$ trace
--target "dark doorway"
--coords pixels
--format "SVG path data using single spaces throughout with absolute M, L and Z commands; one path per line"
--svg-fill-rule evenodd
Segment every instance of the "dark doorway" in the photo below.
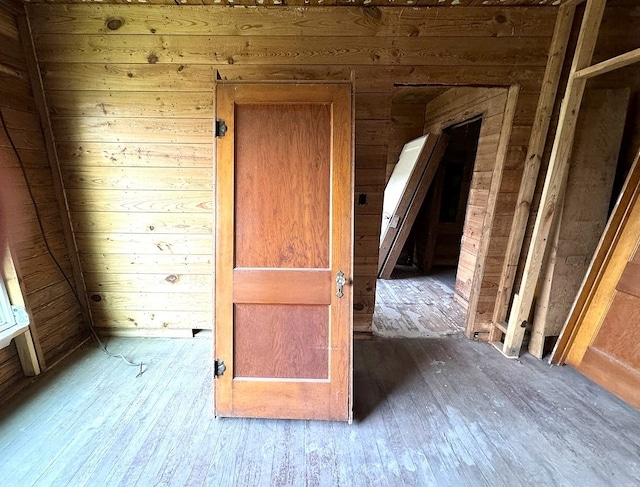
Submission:
M 482 121 L 481 117 L 449 128 L 444 131 L 451 137 L 443 159 L 412 230 L 412 238 L 406 251 L 411 263 L 424 275 L 429 275 L 435 272 L 439 275 L 446 275 L 455 281 L 455 274 L 458 264 L 467 204 Z

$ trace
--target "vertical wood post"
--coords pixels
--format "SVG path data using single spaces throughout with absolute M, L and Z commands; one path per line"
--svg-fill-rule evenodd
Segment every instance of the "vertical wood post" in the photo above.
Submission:
M 575 7 L 568 7 L 562 6 L 559 10 L 549 51 L 548 62 L 546 67 L 529 143 L 513 221 L 509 235 L 506 254 L 498 287 L 498 292 L 492 318 L 493 327 L 489 337 L 490 342 L 498 341 L 502 332 L 494 324 L 503 322 L 506 318 L 510 299 L 530 213 L 530 209 L 534 194 L 554 106 L 571 30 L 575 14 Z
M 502 353 L 509 357 L 515 357 L 519 355 L 525 329 L 522 325 L 529 317 L 549 235 L 560 195 L 563 189 L 574 137 L 577 119 L 587 80 L 576 78 L 575 72 L 590 65 L 595 48 L 599 30 L 607 0 L 588 0 L 583 18 L 577 45 L 562 106 L 540 204 L 527 257 L 522 281 L 518 295 L 520 299 L 511 309 Z

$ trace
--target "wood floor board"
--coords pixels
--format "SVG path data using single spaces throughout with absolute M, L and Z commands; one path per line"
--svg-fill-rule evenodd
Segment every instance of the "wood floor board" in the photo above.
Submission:
M 180 460 L 186 460 L 180 456 L 181 446 L 189 443 L 189 434 L 202 416 L 206 414 L 204 402 L 205 396 L 199 393 L 210 385 L 208 376 L 205 380 L 195 380 L 190 383 L 191 387 L 180 388 L 173 397 L 172 401 L 177 407 L 172 417 L 168 407 L 164 411 L 163 418 L 168 418 L 164 429 L 158 424 L 147 437 L 140 451 L 145 451 L 147 455 L 138 462 L 141 468 L 128 471 L 121 484 L 131 485 L 135 483 L 141 485 L 160 485 L 170 479 L 172 470 Z M 207 365 L 203 363 L 199 368 L 193 369 L 199 373 L 195 377 L 202 377 L 206 372 Z M 169 441 L 160 441 L 161 437 Z
M 420 397 L 413 385 L 402 384 L 402 392 L 394 393 L 394 385 L 399 377 L 409 377 L 406 371 L 414 369 L 413 363 L 403 349 L 399 351 L 392 341 L 389 346 L 366 355 L 368 362 L 363 369 L 369 371 L 370 381 L 376 385 L 368 389 L 379 390 L 384 401 L 378 399 L 374 405 L 378 403 L 379 412 L 373 416 L 385 419 L 382 426 L 396 455 L 395 467 L 405 485 L 413 485 L 425 481 L 430 485 L 446 485 L 446 480 L 453 471 L 449 471 L 443 474 L 442 469 L 453 469 L 450 459 L 442 459 L 437 449 L 427 456 L 422 450 L 432 444 L 432 434 L 425 424 L 428 419 L 424 414 L 427 406 L 422 401 L 416 402 L 416 397 Z M 402 397 L 411 399 L 411 402 L 402 401 Z M 424 430 L 429 433 L 424 436 Z
M 467 444 L 466 451 L 467 455 L 472 456 L 474 451 L 482 452 L 483 456 L 481 466 L 482 473 L 488 482 L 495 478 L 496 485 L 506 482 L 499 473 L 505 474 L 512 479 L 518 479 L 511 468 L 507 449 L 499 450 L 502 445 L 496 445 L 489 436 L 482 431 L 480 424 L 483 416 L 471 418 L 467 417 L 468 412 L 455 406 L 464 404 L 469 401 L 473 401 L 480 407 L 483 397 L 472 393 L 473 389 L 457 387 L 461 381 L 453 381 L 442 383 L 440 387 L 432 387 L 435 404 L 451 404 L 442 411 L 448 420 L 448 426 L 445 431 L 451 431 L 452 441 L 463 440 L 458 443 Z M 436 374 L 446 374 L 446 364 L 452 360 L 458 361 L 457 366 L 465 367 L 466 363 L 461 365 L 459 357 L 454 358 L 444 355 L 431 355 L 427 354 L 428 361 L 420 360 L 416 361 L 418 368 L 423 368 L 424 364 L 436 369 Z M 440 341 L 431 340 L 429 344 L 428 350 L 439 349 Z M 473 375 L 473 370 L 469 370 L 469 372 L 460 378 L 464 380 Z M 409 351 L 420 348 L 420 344 L 415 345 Z M 437 381 L 432 380 L 429 384 L 441 384 Z
M 415 338 L 438 337 L 458 333 L 464 329 L 465 317 L 465 309 L 454 299 L 455 269 L 441 269 L 429 276 L 420 275 L 418 271 L 410 267 L 397 266 L 390 280 L 378 279 L 376 287 L 376 301 L 373 319 L 373 332 L 379 336 Z
M 95 360 L 93 352 L 98 351 L 94 344 L 87 345 L 83 355 L 79 357 L 79 364 L 71 371 L 67 369 L 51 378 L 39 392 L 37 402 L 28 400 L 26 409 L 16 413 L 27 421 L 18 426 L 13 422 L 13 428 L 18 427 L 22 434 L 5 436 L 0 433 L 0 468 L 1 472 L 4 464 L 12 463 L 13 459 L 25 455 L 42 453 L 40 460 L 42 465 L 46 456 L 56 453 L 48 448 L 42 451 L 42 445 L 33 439 L 37 438 L 56 437 L 61 434 L 73 432 L 73 426 L 82 421 L 82 415 L 89 411 L 102 392 L 108 390 L 107 385 L 111 379 L 111 373 L 116 369 L 118 361 L 114 359 L 101 364 Z M 22 473 L 29 474 L 29 464 L 19 463 L 12 475 L 18 478 Z M 132 343 L 124 348 L 129 352 L 135 352 L 138 344 Z M 30 398 L 31 390 L 26 390 L 25 395 Z M 65 417 L 66 421 L 61 423 L 58 418 Z M 117 345 L 113 350 L 120 350 Z M 33 417 L 33 421 L 29 421 L 29 417 Z M 127 353 L 123 351 L 115 353 Z
M 623 441 L 608 444 L 600 456 L 605 458 L 615 451 L 622 455 L 640 455 L 639 439 L 640 427 L 637 423 L 619 424 L 620 418 L 611 418 L 608 409 L 594 407 L 592 398 L 584 394 L 578 394 L 571 390 L 567 391 L 563 388 L 554 388 L 559 383 L 547 384 L 544 374 L 526 374 L 526 368 L 523 372 L 522 384 L 519 389 L 520 401 L 526 401 L 531 421 L 535 423 L 539 429 L 552 438 L 558 445 L 562 445 L 584 455 L 589 455 L 589 451 L 602 450 L 603 435 L 600 429 L 609 427 L 619 429 L 619 434 Z M 608 477 L 606 468 L 596 472 L 599 476 L 594 481 L 605 481 Z M 640 463 L 629 464 L 628 469 L 636 475 L 640 475 Z M 491 368 L 494 379 L 497 383 L 499 371 L 494 364 L 487 364 L 487 369 Z M 578 380 L 584 379 L 583 386 L 590 388 L 595 385 L 576 373 Z M 552 428 L 547 429 L 550 417 L 558 423 Z M 603 390 L 593 388 L 594 397 L 599 398 Z M 537 361 L 532 356 L 526 356 L 521 360 L 529 362 Z M 560 372 L 569 371 L 561 368 Z
M 519 434 L 521 442 L 526 441 L 530 444 L 529 451 L 538 457 L 538 464 L 545 467 L 538 472 L 536 481 L 548 484 L 559 481 L 565 485 L 570 485 L 577 478 L 581 478 L 585 485 L 606 485 L 607 469 L 606 464 L 591 471 L 580 473 L 580 466 L 574 462 L 566 455 L 550 456 L 550 451 L 570 451 L 586 459 L 595 452 L 601 452 L 603 445 L 592 445 L 588 447 L 582 443 L 588 435 L 589 422 L 581 425 L 579 435 L 582 441 L 573 443 L 569 418 L 561 411 L 571 406 L 568 401 L 557 409 L 546 406 L 548 400 L 542 389 L 533 388 L 525 371 L 518 371 L 514 382 L 501 380 L 501 371 L 492 364 L 483 364 L 481 367 L 495 386 L 494 390 L 502 393 L 508 402 L 504 408 L 503 416 L 514 408 L 520 411 L 516 430 L 527 434 Z M 546 445 L 546 448 L 541 448 L 537 445 Z M 599 463 L 595 457 L 591 460 Z
M 532 480 L 527 473 L 526 465 L 536 464 L 538 460 L 530 455 L 526 441 L 514 441 L 513 434 L 505 434 L 502 427 L 502 414 L 507 412 L 500 410 L 503 399 L 492 394 L 490 389 L 485 389 L 482 377 L 477 374 L 477 362 L 461 361 L 460 353 L 456 353 L 456 366 L 468 371 L 464 375 L 460 375 L 456 381 L 447 382 L 444 386 L 434 390 L 433 404 L 449 403 L 455 405 L 473 401 L 474 407 L 453 411 L 452 417 L 461 419 L 465 429 L 464 434 L 481 442 L 477 447 L 490 454 L 489 461 L 500 469 L 501 475 L 495 476 L 498 480 L 503 476 L 520 485 L 529 485 Z M 439 383 L 432 374 L 447 375 L 452 356 L 441 351 L 437 341 L 428 340 L 410 348 L 410 353 L 419 365 L 423 379 L 428 383 Z M 505 425 L 512 426 L 511 421 L 505 421 Z
M 113 350 L 130 351 L 129 358 L 148 360 L 147 372 L 135 380 L 136 370 L 88 345 L 54 371 L 35 381 L 28 389 L 0 407 L 0 476 L 3 487 L 34 485 L 113 486 L 191 486 L 227 485 L 258 486 L 463 486 L 636 486 L 640 481 L 640 413 L 571 369 L 552 367 L 525 354 L 520 360 L 508 360 L 486 343 L 469 341 L 459 333 L 438 338 L 358 340 L 354 345 L 355 423 L 343 423 L 226 418 L 212 418 L 210 370 L 211 344 L 208 339 L 166 339 L 114 338 L 110 345 Z
M 153 383 L 150 387 L 154 388 L 155 400 L 145 404 L 146 408 L 140 411 L 143 417 L 149 419 L 142 427 L 134 425 L 125 429 L 112 446 L 111 451 L 121 451 L 120 458 L 111 459 L 111 470 L 105 469 L 101 472 L 94 472 L 92 481 L 104 483 L 100 485 L 135 485 L 140 473 L 147 464 L 157 445 L 157 441 L 179 409 L 183 399 L 192 401 L 194 396 L 187 396 L 189 392 L 193 393 L 193 376 L 184 382 L 181 387 L 177 387 L 180 370 L 170 366 L 177 361 L 183 362 L 183 367 L 190 372 L 194 371 L 192 353 L 194 346 L 199 344 L 195 342 L 188 344 L 178 344 L 174 349 L 168 350 L 168 357 L 158 362 L 153 374 L 148 369 L 145 373 L 147 380 L 152 380 L 160 374 L 162 380 L 159 384 Z M 165 437 L 167 441 L 172 441 L 173 437 L 169 435 Z M 132 461 L 122 461 L 123 458 L 130 458 Z
M 159 411 L 165 402 L 165 398 L 170 399 L 170 394 L 163 394 L 169 384 L 172 377 L 166 370 L 169 360 L 178 360 L 186 344 L 176 343 L 176 346 L 169 350 L 160 348 L 155 351 L 151 350 L 139 357 L 145 364 L 145 370 L 142 376 L 135 378 L 135 373 L 129 376 L 122 384 L 129 386 L 122 388 L 130 394 L 130 398 L 124 402 L 128 407 L 111 428 L 106 429 L 106 433 L 98 445 L 93 448 L 84 448 L 79 455 L 90 453 L 84 459 L 77 457 L 76 462 L 79 466 L 69 481 L 69 485 L 99 485 L 126 452 L 126 448 L 146 428 L 137 428 L 137 421 L 141 416 L 149 419 L 154 416 L 146 412 L 156 407 Z

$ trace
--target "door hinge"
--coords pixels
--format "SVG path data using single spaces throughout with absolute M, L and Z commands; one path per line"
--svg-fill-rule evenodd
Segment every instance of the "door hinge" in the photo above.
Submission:
M 219 359 L 214 359 L 213 372 L 214 378 L 216 378 L 223 375 L 226 370 L 226 367 L 225 362 Z
M 226 133 L 228 129 L 226 124 L 224 120 L 216 119 L 215 124 L 215 136 L 218 137 L 223 137 Z

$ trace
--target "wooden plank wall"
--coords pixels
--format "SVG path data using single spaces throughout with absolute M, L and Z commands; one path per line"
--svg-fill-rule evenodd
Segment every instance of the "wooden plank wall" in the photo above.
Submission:
M 15 266 L 20 272 L 25 293 L 25 299 L 35 326 L 35 335 L 39 337 L 36 345 L 46 365 L 50 365 L 87 337 L 87 328 L 83 327 L 80 308 L 62 274 L 58 269 L 45 245 L 35 210 L 27 190 L 27 180 L 35 198 L 49 245 L 67 276 L 73 276 L 69 260 L 42 132 L 27 71 L 26 62 L 15 16 L 11 9 L 0 3 L 0 109 L 6 122 L 8 134 L 0 127 L 0 187 L 6 231 L 10 235 L 16 259 Z M 10 346 L 0 350 L 0 402 L 26 383 L 13 341 Z M 26 173 L 26 181 L 9 139 L 16 145 Z
M 493 169 L 497 155 L 499 138 L 503 120 L 507 94 L 505 89 L 493 88 L 454 88 L 437 97 L 427 105 L 425 130 L 439 132 L 447 127 L 473 118 L 479 115 L 483 117 L 478 143 L 465 218 L 460 254 L 456 276 L 456 299 L 466 307 L 472 297 L 472 287 L 483 230 L 484 215 L 486 211 Z M 483 303 L 489 300 L 485 295 L 487 289 L 491 290 L 491 280 L 495 275 L 499 276 L 501 263 L 500 252 L 504 255 L 504 250 L 500 245 L 506 240 L 503 227 L 508 231 L 513 210 L 513 205 L 497 211 L 494 224 L 496 229 L 492 235 L 492 243 L 497 236 L 500 240 L 492 246 L 485 267 L 485 277 L 480 295 L 473 297 Z M 500 198 L 505 199 L 511 198 L 505 190 L 518 187 L 521 174 L 519 170 L 522 161 L 517 159 L 519 152 L 516 138 L 509 145 L 511 155 L 504 172 Z M 484 333 L 483 322 L 477 318 L 481 312 L 485 317 L 487 310 L 479 305 L 477 317 L 468 317 L 476 331 Z M 531 109 L 526 104 L 537 101 L 536 97 L 524 95 L 519 101 L 520 112 L 525 113 Z
M 521 145 L 526 144 L 557 10 L 549 7 L 407 8 L 234 8 L 199 6 L 105 5 L 39 5 L 27 6 L 48 102 L 95 324 L 100 327 L 177 331 L 211 327 L 212 124 L 213 88 L 216 70 L 227 79 L 346 79 L 354 72 L 356 83 L 356 196 L 367 194 L 366 204 L 356 206 L 355 302 L 356 330 L 370 331 L 375 295 L 375 282 L 382 195 L 390 147 L 392 94 L 395 85 L 520 85 L 524 104 L 518 108 L 510 170 L 519 171 Z M 509 203 L 508 193 L 518 189 L 505 187 L 505 203 Z

